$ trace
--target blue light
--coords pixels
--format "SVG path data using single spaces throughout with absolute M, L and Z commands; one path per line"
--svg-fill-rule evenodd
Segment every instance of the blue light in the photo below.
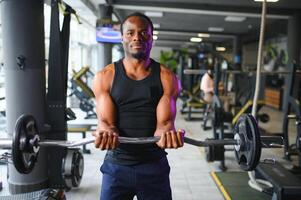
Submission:
M 201 53 L 199 53 L 198 56 L 199 59 L 203 59 L 205 56 L 205 54 Z
M 121 43 L 121 35 L 120 31 L 115 30 L 111 27 L 100 27 L 96 28 L 96 41 L 99 42 L 117 43 Z

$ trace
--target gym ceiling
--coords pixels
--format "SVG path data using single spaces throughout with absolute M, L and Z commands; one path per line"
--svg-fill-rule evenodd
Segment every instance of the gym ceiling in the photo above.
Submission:
M 199 45 L 190 41 L 190 37 L 198 37 L 198 33 L 208 34 L 211 36 L 205 35 L 201 36 L 203 42 L 208 42 L 227 47 L 231 47 L 233 43 L 233 37 L 240 35 L 243 43 L 254 42 L 258 42 L 261 12 L 261 2 L 256 2 L 253 0 L 79 0 L 75 1 L 71 0 L 63 0 L 76 10 L 80 16 L 87 19 L 90 23 L 95 24 L 91 20 L 95 21 L 98 14 L 98 4 L 110 3 L 113 7 L 114 12 L 118 18 L 122 19 L 127 15 L 133 12 L 148 12 L 150 17 L 155 25 L 158 34 L 158 38 L 155 42 L 155 46 L 162 46 L 175 48 L 193 46 Z M 280 0 L 277 2 L 268 2 L 267 16 L 266 37 L 273 37 L 286 35 L 287 29 L 287 19 L 295 13 L 301 12 L 301 0 Z

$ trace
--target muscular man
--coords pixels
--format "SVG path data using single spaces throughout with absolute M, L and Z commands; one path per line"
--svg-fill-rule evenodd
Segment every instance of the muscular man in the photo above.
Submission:
M 94 92 L 97 104 L 98 128 L 94 134 L 95 138 L 95 146 L 103 150 L 108 150 L 101 168 L 103 175 L 101 194 L 101 200 L 105 200 L 120 199 L 124 200 L 131 199 L 136 195 L 138 199 L 161 200 L 167 200 L 171 199 L 171 190 L 169 180 L 169 176 L 170 168 L 166 156 L 165 148 L 178 148 L 183 146 L 183 131 L 176 131 L 174 124 L 176 113 L 176 101 L 179 91 L 178 83 L 176 77 L 170 70 L 151 59 L 150 55 L 153 39 L 153 25 L 150 19 L 146 16 L 140 13 L 134 13 L 125 18 L 121 25 L 122 41 L 125 54 L 124 58 L 114 63 L 107 66 L 101 71 L 96 74 L 93 85 Z M 161 138 L 157 143 L 149 144 L 119 144 L 118 140 L 118 136 L 131 137 L 144 137 L 161 136 Z

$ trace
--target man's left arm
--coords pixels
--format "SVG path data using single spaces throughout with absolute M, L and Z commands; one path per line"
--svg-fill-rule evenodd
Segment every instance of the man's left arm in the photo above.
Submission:
M 163 88 L 163 95 L 160 100 L 157 107 L 156 111 L 157 119 L 157 125 L 155 133 L 155 136 L 161 136 L 161 138 L 157 145 L 162 148 L 177 148 L 183 146 L 183 136 L 184 132 L 182 130 L 178 131 L 175 130 L 174 122 L 175 120 L 177 110 L 176 109 L 176 102 L 179 92 L 180 88 L 178 84 L 178 81 L 175 75 L 169 70 L 164 67 L 161 67 L 161 80 Z

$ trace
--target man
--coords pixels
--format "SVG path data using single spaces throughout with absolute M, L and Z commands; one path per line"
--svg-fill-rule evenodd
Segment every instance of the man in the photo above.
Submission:
M 170 70 L 151 59 L 150 55 L 153 39 L 153 25 L 150 19 L 146 16 L 140 13 L 134 13 L 125 18 L 121 25 L 122 41 L 125 53 L 125 57 L 117 62 L 108 65 L 101 71 L 97 73 L 94 80 L 93 87 L 97 105 L 96 109 L 99 122 L 97 131 L 94 133 L 95 139 L 95 147 L 104 150 L 108 150 L 103 164 L 101 168 L 103 175 L 101 194 L 101 200 L 123 199 L 121 200 L 132 199 L 136 195 L 138 199 L 163 200 L 167 200 L 171 199 L 171 192 L 169 180 L 169 174 L 170 170 L 166 155 L 165 148 L 177 148 L 183 146 L 183 139 L 184 131 L 175 131 L 174 122 L 176 114 L 176 101 L 179 91 L 178 83 L 176 77 Z M 161 136 L 160 140 L 155 144 L 119 144 L 118 140 L 118 136 L 131 137 L 144 137 Z
M 200 88 L 202 92 L 202 97 L 205 102 L 209 104 L 211 104 L 213 100 L 214 90 L 214 84 L 213 75 L 211 70 L 208 70 L 202 77 L 200 85 Z

